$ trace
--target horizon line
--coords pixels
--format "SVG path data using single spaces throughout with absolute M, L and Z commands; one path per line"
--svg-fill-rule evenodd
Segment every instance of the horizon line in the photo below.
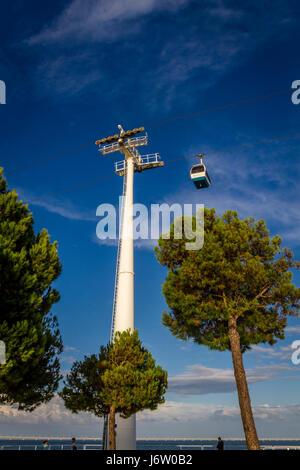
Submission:
M 141 440 L 148 441 L 160 441 L 164 440 L 173 441 L 179 441 L 198 440 L 213 441 L 217 440 L 217 437 L 213 437 L 207 438 L 203 437 L 183 438 L 176 438 L 172 437 L 170 438 L 166 437 L 162 438 L 156 438 L 140 437 L 135 440 L 140 442 Z M 58 437 L 40 436 L 0 436 L 0 440 L 4 439 L 9 440 L 24 439 L 40 440 L 44 439 L 51 440 L 68 440 L 66 439 L 72 440 L 73 434 L 72 437 L 66 436 L 68 437 L 61 437 L 63 436 Z M 258 440 L 274 440 L 281 441 L 279 440 L 299 441 L 300 437 L 298 438 L 280 437 L 282 438 L 270 437 L 262 437 Z M 97 440 L 102 441 L 102 438 L 98 437 L 76 437 L 76 440 Z M 245 441 L 245 438 L 237 437 L 229 437 L 225 438 L 221 438 L 225 441 L 231 440 L 238 441 Z

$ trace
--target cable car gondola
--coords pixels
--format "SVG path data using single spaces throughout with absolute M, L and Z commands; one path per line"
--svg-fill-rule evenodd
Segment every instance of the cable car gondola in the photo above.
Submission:
M 190 175 L 191 179 L 194 183 L 197 189 L 208 188 L 211 184 L 211 180 L 208 174 L 205 166 L 202 159 L 204 155 L 199 155 L 200 160 L 200 164 L 193 165 L 190 171 Z

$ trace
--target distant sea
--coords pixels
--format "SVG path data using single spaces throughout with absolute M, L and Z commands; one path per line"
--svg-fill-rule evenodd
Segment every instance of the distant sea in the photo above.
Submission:
M 137 439 L 137 450 L 211 450 L 215 448 L 216 444 L 216 439 L 210 439 L 159 439 L 152 440 L 150 439 Z M 20 438 L 4 439 L 0 439 L 0 450 L 42 450 L 43 442 L 46 438 L 24 438 Z M 288 448 L 292 449 L 296 447 L 300 448 L 300 439 L 262 439 L 260 443 L 262 447 L 279 446 L 282 448 Z M 101 449 L 101 439 L 80 439 L 76 440 L 78 450 L 97 450 Z M 50 450 L 71 450 L 71 439 L 61 438 L 48 438 Z M 225 450 L 246 450 L 246 441 L 238 439 L 224 439 Z

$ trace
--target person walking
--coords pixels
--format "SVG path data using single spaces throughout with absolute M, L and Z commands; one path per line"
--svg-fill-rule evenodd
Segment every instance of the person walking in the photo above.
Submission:
M 71 448 L 71 450 L 77 450 L 76 440 L 74 436 L 72 439 Z
M 218 441 L 217 443 L 216 450 L 224 450 L 224 441 L 220 438 L 222 437 L 218 437 Z
M 43 441 L 43 445 L 42 450 L 49 450 L 48 440 L 44 440 L 46 441 Z

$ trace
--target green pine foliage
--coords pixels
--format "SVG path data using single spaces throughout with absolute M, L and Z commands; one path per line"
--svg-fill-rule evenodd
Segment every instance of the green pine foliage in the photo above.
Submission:
M 64 386 L 62 391 L 59 395 L 63 398 L 66 408 L 75 413 L 82 411 L 90 412 L 96 416 L 101 417 L 109 413 L 109 405 L 105 404 L 100 396 L 99 392 L 103 386 L 102 377 L 107 365 L 108 347 L 101 346 L 99 355 L 85 356 L 83 360 L 74 362 L 71 369 L 64 382 Z
M 300 290 L 292 282 L 292 269 L 300 267 L 291 250 L 281 247 L 282 241 L 278 235 L 271 239 L 263 219 L 256 222 L 253 218 L 240 220 L 236 212 L 228 211 L 221 217 L 217 216 L 214 209 L 204 209 L 204 246 L 199 250 L 186 250 L 186 239 L 177 240 L 174 236 L 174 223 L 171 227 L 169 239 L 160 238 L 155 249 L 157 258 L 161 265 L 168 267 L 168 274 L 162 292 L 171 311 L 163 313 L 163 324 L 170 329 L 171 333 L 182 340 L 191 339 L 195 342 L 219 351 L 230 350 L 231 352 L 241 414 L 248 450 L 259 450 L 260 446 L 255 425 L 242 354 L 256 344 L 265 343 L 272 345 L 279 339 L 283 339 L 288 316 L 298 316 L 300 307 Z M 181 223 L 184 227 L 184 219 L 176 220 L 176 226 Z M 196 219 L 193 219 L 193 231 L 196 227 Z
M 60 395 L 63 399 L 66 407 L 74 413 L 85 411 L 92 413 L 96 416 L 110 415 L 109 425 L 110 449 L 116 449 L 115 422 L 115 414 L 119 413 L 123 418 L 127 418 L 139 411 L 146 409 L 155 410 L 159 404 L 164 403 L 164 397 L 167 387 L 167 372 L 157 365 L 150 352 L 143 347 L 136 330 L 132 333 L 129 329 L 121 333 L 116 331 L 114 342 L 100 348 L 100 355 L 92 355 L 74 363 L 65 381 L 65 385 Z
M 164 397 L 167 387 L 167 372 L 157 365 L 150 352 L 143 348 L 136 329 L 133 333 L 128 330 L 122 333 L 116 332 L 114 342 L 100 348 L 100 355 L 85 356 L 84 360 L 75 362 L 66 378 L 64 387 L 60 395 L 64 399 L 66 407 L 75 413 L 81 411 L 88 411 L 99 417 L 109 413 L 110 406 L 114 406 L 116 412 L 127 418 L 138 411 L 145 409 L 155 410 L 159 404 L 164 402 Z
M 159 404 L 164 403 L 164 397 L 167 387 L 167 372 L 157 365 L 150 352 L 143 347 L 139 338 L 137 329 L 132 333 L 128 330 L 122 333 L 118 332 L 115 335 L 114 343 L 109 347 L 107 356 L 108 366 L 104 372 L 102 378 L 102 388 L 98 391 L 103 404 L 109 406 L 113 405 L 117 413 L 126 418 L 139 411 L 146 409 L 155 410 Z
M 291 250 L 281 247 L 282 241 L 278 235 L 271 239 L 263 219 L 256 222 L 253 218 L 240 220 L 236 212 L 228 211 L 221 217 L 217 216 L 214 209 L 205 209 L 205 238 L 203 249 L 196 251 L 185 249 L 186 239 L 176 240 L 172 237 L 174 230 L 174 224 L 171 228 L 171 238 L 167 240 L 160 238 L 155 249 L 156 256 L 161 265 L 168 267 L 168 274 L 162 292 L 171 311 L 163 313 L 163 323 L 174 335 L 183 340 L 191 338 L 197 343 L 205 345 L 212 349 L 223 351 L 230 349 L 228 334 L 228 319 L 233 316 L 237 321 L 242 353 L 258 342 L 273 344 L 279 339 L 283 339 L 288 316 L 297 316 L 300 308 L 300 290 L 292 282 L 292 268 L 299 268 L 299 263 L 295 260 Z
M 18 404 L 21 409 L 31 410 L 40 404 L 51 399 L 58 386 L 60 375 L 59 361 L 57 356 L 62 350 L 62 342 L 56 317 L 51 314 L 51 306 L 59 300 L 59 293 L 51 285 L 61 273 L 61 266 L 57 251 L 57 242 L 51 243 L 47 232 L 44 228 L 38 235 L 34 233 L 34 220 L 26 205 L 20 201 L 15 191 L 9 191 L 5 180 L 0 169 L 0 339 L 6 343 L 6 363 L 0 366 L 0 403 Z

